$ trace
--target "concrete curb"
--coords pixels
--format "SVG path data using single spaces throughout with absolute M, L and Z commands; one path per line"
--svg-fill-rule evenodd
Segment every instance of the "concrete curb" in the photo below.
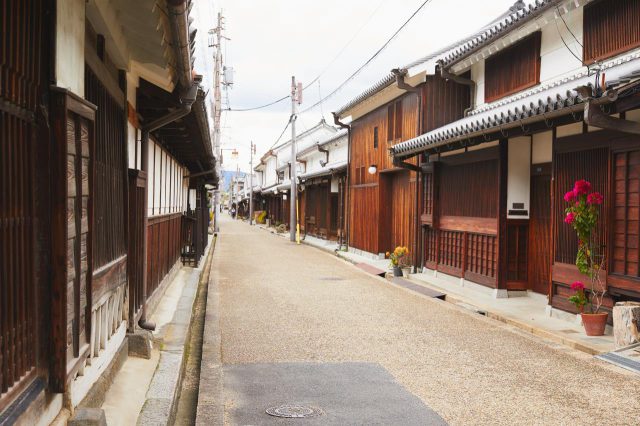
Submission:
M 172 321 L 168 324 L 161 339 L 160 358 L 155 372 L 146 395 L 146 399 L 137 420 L 137 425 L 168 425 L 174 423 L 183 375 L 186 363 L 185 346 L 190 340 L 190 325 L 198 288 L 198 283 L 190 288 L 185 287 L 179 301 Z M 200 281 L 206 266 L 210 261 L 213 241 L 207 249 L 202 266 L 198 269 L 197 280 Z
M 484 312 L 486 317 L 514 327 L 535 336 L 567 347 L 590 355 L 597 355 L 604 352 L 598 350 L 583 343 L 557 334 L 543 328 L 537 327 L 504 315 L 482 306 L 475 305 L 472 301 L 447 294 L 445 297 L 445 302 L 457 306 L 461 304 L 468 305 L 480 311 Z M 423 281 L 414 279 L 410 276 L 407 278 L 414 283 L 436 291 L 444 291 L 439 286 L 432 286 Z
M 211 261 L 211 272 L 209 277 L 207 299 L 202 347 L 201 366 L 196 418 L 196 425 L 224 425 L 223 377 L 222 369 L 221 348 L 220 303 L 220 294 L 218 276 L 218 269 L 213 267 L 213 255 Z

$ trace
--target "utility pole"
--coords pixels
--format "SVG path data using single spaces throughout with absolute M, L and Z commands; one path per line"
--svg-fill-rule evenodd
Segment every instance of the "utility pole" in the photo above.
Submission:
M 222 38 L 227 38 L 222 35 L 223 27 L 223 17 L 220 11 L 217 18 L 217 25 L 215 29 L 208 31 L 211 36 L 209 43 L 209 47 L 215 48 L 214 61 L 214 96 L 213 113 L 214 123 L 213 140 L 215 156 L 217 160 L 221 160 L 220 141 L 220 128 L 221 106 L 221 70 L 223 66 L 222 50 L 221 47 Z M 220 182 L 214 193 L 214 232 L 219 232 L 220 189 Z M 220 173 L 220 164 L 218 164 L 218 170 Z M 221 177 L 219 173 L 219 183 Z
M 253 216 L 254 212 L 253 201 L 253 156 L 256 150 L 255 144 L 251 140 L 250 155 L 250 173 L 249 196 L 249 224 L 252 225 L 253 223 Z
M 291 148 L 290 175 L 291 184 L 290 189 L 290 242 L 296 242 L 296 235 L 299 235 L 299 230 L 297 222 L 297 174 L 296 159 L 297 155 L 296 136 L 295 124 L 296 118 L 296 103 L 301 100 L 301 90 L 298 90 L 296 83 L 295 76 L 292 76 L 291 89 L 291 125 L 292 129 Z

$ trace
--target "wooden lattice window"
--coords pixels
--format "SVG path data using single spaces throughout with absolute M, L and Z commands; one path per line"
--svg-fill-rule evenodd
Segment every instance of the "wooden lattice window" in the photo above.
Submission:
M 429 215 L 433 215 L 434 201 L 434 174 L 430 172 L 423 175 L 423 214 Z
M 614 56 L 628 50 L 640 46 L 640 0 L 600 0 L 592 3 L 584 7 L 584 28 L 583 61 L 587 64 Z
M 485 65 L 485 101 L 490 102 L 539 84 L 540 76 L 540 56 L 541 32 L 538 31 L 487 59 Z
M 454 165 L 442 164 L 440 178 L 440 213 L 444 216 L 457 216 L 491 218 L 497 218 L 498 202 L 498 160 L 486 160 L 473 163 Z
M 625 152 L 614 154 L 614 215 L 611 261 L 612 272 L 621 275 L 636 277 L 640 276 L 639 266 L 640 241 L 640 150 Z
M 107 264 L 126 254 L 124 194 L 126 166 L 124 154 L 126 147 L 124 139 L 125 118 L 123 109 L 88 66 L 85 69 L 85 83 L 86 99 L 97 106 L 96 117 L 95 167 L 94 222 L 94 264 L 96 268 Z
M 606 203 L 608 199 L 608 148 L 598 148 L 577 152 L 557 153 L 554 160 L 554 171 L 555 187 L 554 198 L 555 202 L 554 211 L 557 232 L 555 256 L 555 261 L 559 263 L 574 264 L 577 251 L 577 240 L 574 229 L 564 223 L 566 204 L 563 199 L 564 194 L 573 188 L 575 181 L 581 179 L 587 179 L 592 185 L 592 189 L 603 194 Z M 600 223 L 597 230 L 598 240 L 597 244 L 604 247 L 606 243 L 607 218 L 605 208 L 601 208 Z

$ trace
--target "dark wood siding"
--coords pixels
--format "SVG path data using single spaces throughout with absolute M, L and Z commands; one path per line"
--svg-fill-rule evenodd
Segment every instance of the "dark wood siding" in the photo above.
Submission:
M 560 153 L 556 155 L 554 164 L 555 188 L 555 222 L 557 226 L 557 234 L 555 250 L 555 262 L 574 265 L 577 252 L 577 238 L 572 227 L 564 223 L 564 211 L 567 206 L 563 199 L 565 193 L 572 189 L 576 180 L 585 179 L 591 182 L 593 190 L 602 193 L 607 200 L 608 194 L 608 148 L 599 148 L 584 151 Z M 601 210 L 601 216 L 600 225 L 597 231 L 599 244 L 605 247 L 606 243 L 607 218 L 604 210 Z
M 630 49 L 640 46 L 640 0 L 602 0 L 594 2 L 584 7 L 584 30 L 583 61 L 587 64 L 614 56 Z
M 43 130 L 40 105 L 46 105 L 42 93 L 47 90 L 48 77 L 44 71 L 48 68 L 47 54 L 48 18 L 47 2 L 42 0 L 2 2 L 0 17 L 2 24 L 2 40 L 0 44 L 0 104 L 4 105 L 0 110 L 0 412 L 37 374 L 38 361 L 46 359 L 49 340 L 39 331 L 43 321 L 42 309 L 38 309 L 43 289 L 48 286 L 48 274 L 44 276 L 44 267 L 48 272 L 49 240 L 50 230 L 48 226 L 50 177 L 47 162 L 40 159 L 48 160 L 50 144 Z
M 351 177 L 349 217 L 349 242 L 350 246 L 373 253 L 379 253 L 390 249 L 394 243 L 411 246 L 411 241 L 415 203 L 415 182 L 415 173 L 402 171 L 394 167 L 387 149 L 394 143 L 415 137 L 417 133 L 418 97 L 413 94 L 407 94 L 385 105 L 354 121 L 351 132 L 349 173 Z M 378 147 L 374 148 L 374 128 L 378 128 L 378 134 L 389 136 L 378 140 Z M 377 174 L 369 174 L 367 169 L 372 165 L 377 165 Z M 395 209 L 391 208 L 392 203 Z
M 498 249 L 497 228 L 499 160 L 495 158 L 498 152 L 492 149 L 482 152 L 465 154 L 444 159 L 434 165 L 433 172 L 426 175 L 426 195 L 423 206 L 423 223 L 427 225 L 424 235 L 424 265 L 429 268 L 495 288 L 497 282 L 498 262 Z
M 531 87 L 539 83 L 540 73 L 540 56 L 541 32 L 539 31 L 486 59 L 485 66 L 485 101 L 490 102 Z
M 640 216 L 640 150 L 635 150 L 617 153 L 614 156 L 613 211 L 611 273 L 637 278 L 640 277 L 640 272 L 638 267 L 640 251 L 640 234 L 639 230 Z
M 498 160 L 488 160 L 474 163 L 455 165 L 443 165 L 441 172 L 441 186 L 440 199 L 442 216 L 458 216 L 488 218 L 497 218 L 497 204 Z
M 126 144 L 124 138 L 125 120 L 124 111 L 110 94 L 91 69 L 87 65 L 85 73 L 85 85 L 86 99 L 98 106 L 96 118 L 95 175 L 95 207 L 94 220 L 95 224 L 94 253 L 94 268 L 105 265 L 126 254 L 125 227 L 124 190 L 126 171 L 125 156 Z
M 464 85 L 458 84 L 452 81 L 447 81 L 439 76 L 428 75 L 426 78 L 422 93 L 424 105 L 423 112 L 423 133 L 425 133 L 457 120 L 463 117 L 464 110 L 470 106 L 470 88 Z M 469 78 L 471 73 L 465 73 L 463 77 Z
M 163 279 L 180 258 L 181 232 L 181 227 L 182 213 L 178 213 L 149 218 L 148 222 L 147 241 L 147 297 L 150 297 L 159 286 Z

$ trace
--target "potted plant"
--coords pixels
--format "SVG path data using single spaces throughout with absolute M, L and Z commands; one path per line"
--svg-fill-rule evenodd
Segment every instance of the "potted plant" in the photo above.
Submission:
M 601 272 L 605 264 L 605 258 L 602 248 L 597 243 L 597 229 L 599 218 L 600 206 L 603 202 L 603 197 L 600 193 L 591 191 L 591 184 L 585 180 L 579 180 L 574 183 L 574 188 L 565 194 L 564 199 L 570 205 L 565 210 L 565 223 L 571 225 L 575 231 L 578 238 L 578 251 L 576 257 L 576 265 L 579 271 L 588 277 L 589 283 L 588 290 L 581 281 L 574 282 L 571 286 L 573 293 L 568 300 L 577 307 L 580 313 L 585 331 L 588 336 L 600 336 L 604 334 L 608 313 L 600 311 L 606 290 L 605 284 L 601 277 Z M 583 308 L 588 305 L 590 311 L 585 313 Z
M 392 253 L 387 252 L 386 257 L 390 259 L 391 265 L 393 267 L 393 271 L 394 277 L 399 277 L 403 276 L 402 267 L 408 266 L 409 256 L 409 251 L 407 247 L 401 246 L 397 246 Z

